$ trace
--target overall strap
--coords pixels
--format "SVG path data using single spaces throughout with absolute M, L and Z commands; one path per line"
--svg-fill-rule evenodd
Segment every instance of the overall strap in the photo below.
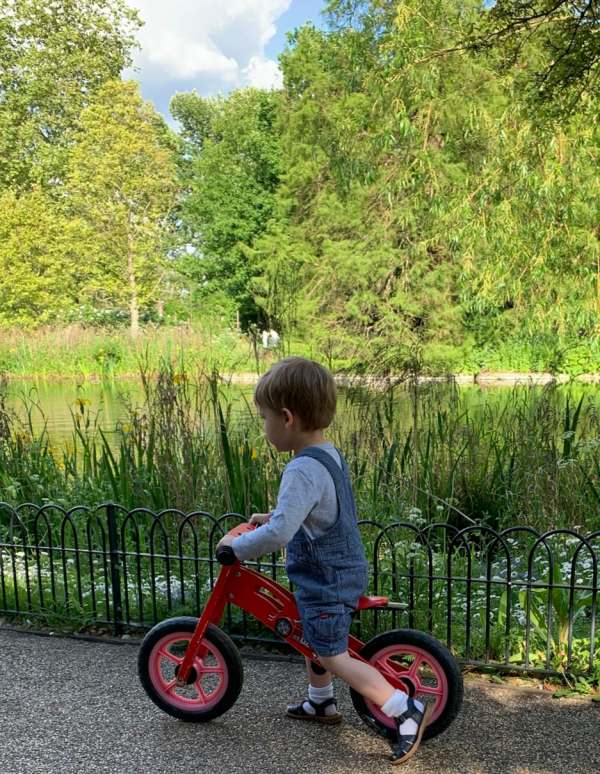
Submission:
M 338 450 L 342 467 L 338 465 L 330 453 L 322 449 L 315 447 L 307 447 L 296 455 L 296 458 L 301 457 L 309 457 L 321 463 L 328 471 L 333 481 L 339 506 L 345 506 L 349 505 L 352 510 L 353 502 L 348 503 L 348 495 L 350 490 L 347 466 L 343 457 Z

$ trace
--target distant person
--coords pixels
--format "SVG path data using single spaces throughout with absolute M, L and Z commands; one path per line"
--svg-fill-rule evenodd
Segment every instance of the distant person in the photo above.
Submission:
M 278 347 L 280 342 L 280 335 L 272 328 L 269 330 L 263 330 L 261 335 L 263 348 L 266 349 L 274 349 Z
M 356 517 L 356 511 L 348 467 L 341 453 L 325 439 L 323 431 L 330 425 L 336 411 L 336 386 L 331 374 L 321 365 L 301 357 L 289 357 L 275 364 L 257 383 L 254 399 L 263 420 L 266 438 L 280 452 L 293 452 L 294 456 L 283 472 L 276 507 L 270 514 L 253 514 L 249 522 L 259 526 L 256 530 L 234 538 L 226 535 L 219 545 L 230 545 L 239 560 L 250 560 L 286 547 L 286 571 L 297 590 L 295 596 L 303 626 L 303 637 L 319 658 L 320 665 L 307 659 L 309 685 L 307 699 L 287 707 L 287 715 L 292 718 L 334 725 L 342 720 L 334 695 L 332 675 L 337 675 L 395 720 L 397 735 L 391 758 L 394 765 L 408 760 L 417 750 L 432 710 L 432 704 L 425 705 L 392 686 L 372 665 L 353 658 L 348 654 L 348 640 L 352 614 L 368 585 L 368 567 Z

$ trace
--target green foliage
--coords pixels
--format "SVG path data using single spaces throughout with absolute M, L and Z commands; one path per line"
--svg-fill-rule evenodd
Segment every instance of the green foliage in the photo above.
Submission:
M 86 265 L 91 256 L 93 243 L 89 229 L 81 218 L 68 216 L 62 208 L 38 187 L 18 197 L 10 189 L 0 194 L 0 326 L 16 325 L 30 327 L 64 320 L 66 310 L 76 302 L 81 285 L 82 265 Z
M 596 402 L 563 388 L 550 391 L 516 390 L 482 406 L 440 385 L 411 394 L 398 387 L 366 399 L 364 391 L 345 391 L 331 437 L 345 452 L 351 469 L 360 517 L 391 528 L 377 545 L 378 593 L 389 593 L 409 606 L 409 611 L 386 613 L 389 625 L 431 626 L 435 634 L 445 637 L 449 533 L 434 528 L 428 533 L 431 552 L 413 530 L 444 521 L 463 526 L 467 517 L 501 528 L 517 524 L 531 524 L 540 530 L 576 524 L 581 535 L 598 531 L 597 506 L 583 482 L 582 469 L 598 485 L 600 427 Z M 252 405 L 215 376 L 198 375 L 181 360 L 163 361 L 156 379 L 142 367 L 144 394 L 140 406 L 129 401 L 127 420 L 103 429 L 84 398 L 78 398 L 72 408 L 72 439 L 62 447 L 51 444 L 46 429 L 33 430 L 34 399 L 26 402 L 30 410 L 23 424 L 10 415 L 0 388 L 0 485 L 5 501 L 94 506 L 113 498 L 126 508 L 201 510 L 217 515 L 233 508 L 245 515 L 273 507 L 283 461 L 268 447 Z M 550 545 L 555 564 L 550 572 L 545 546 L 539 546 L 528 569 L 530 543 L 517 547 L 510 537 L 512 586 L 507 586 L 507 565 L 502 549 L 473 534 L 470 560 L 459 543 L 452 557 L 453 592 L 452 603 L 453 646 L 469 658 L 499 660 L 523 666 L 528 645 L 529 667 L 561 671 L 570 690 L 588 691 L 600 678 L 600 651 L 590 652 L 593 564 L 588 549 L 579 550 L 571 592 L 571 564 L 579 539 Z M 160 564 L 174 583 L 172 556 L 199 557 L 209 544 L 205 529 L 179 531 L 179 519 L 162 519 L 167 535 L 147 539 L 151 518 L 138 529 L 132 522 L 120 538 L 142 557 L 144 600 L 154 584 L 165 590 Z M 375 550 L 374 537 L 381 530 L 363 526 L 369 556 Z M 195 559 L 186 583 L 201 584 Z M 101 548 L 101 534 L 89 538 L 80 521 L 80 535 Z M 72 614 L 83 614 L 87 608 L 73 596 Z M 47 553 L 41 550 L 43 578 L 47 580 Z M 151 547 L 159 555 L 151 568 L 147 556 Z M 5 562 L 9 589 L 13 582 L 10 560 Z M 20 584 L 25 572 L 22 560 L 16 562 Z M 415 402 L 416 422 L 405 410 Z M 52 525 L 57 525 L 57 513 L 49 513 Z M 31 604 L 37 609 L 37 583 Z M 369 633 L 369 619 L 363 621 L 363 633 Z M 471 617 L 470 635 L 465 625 L 468 612 Z M 207 563 L 200 561 L 201 572 L 208 573 Z M 488 615 L 490 640 L 485 640 Z M 61 575 L 57 598 L 63 594 Z M 96 577 L 103 573 L 99 558 Z
M 498 89 L 490 72 L 478 63 L 457 56 L 446 61 L 443 73 L 438 64 L 416 66 L 416 60 L 445 43 L 451 25 L 455 37 L 476 5 L 467 4 L 462 15 L 452 3 L 421 4 L 408 2 L 396 9 L 389 4 L 337 3 L 330 5 L 334 30 L 326 33 L 307 26 L 296 33 L 282 59 L 286 99 L 282 105 L 281 143 L 288 168 L 279 191 L 277 216 L 254 248 L 264 267 L 255 297 L 288 332 L 312 337 L 316 350 L 347 361 L 355 369 L 374 367 L 383 373 L 409 366 L 423 349 L 430 354 L 429 364 L 434 370 L 457 362 L 456 353 L 447 348 L 463 336 L 459 291 L 460 264 L 452 231 L 456 214 L 469 190 L 471 176 L 478 173 L 489 144 Z M 467 84 L 473 84 L 474 97 L 469 105 L 458 97 Z
M 88 325 L 49 326 L 33 331 L 23 328 L 0 331 L 0 367 L 15 378 L 15 388 L 19 379 L 35 378 L 55 382 L 57 378 L 74 380 L 89 379 L 105 375 L 103 366 L 107 361 L 106 353 L 112 352 L 110 376 L 131 377 L 138 373 L 139 358 L 144 355 L 152 372 L 158 371 L 161 358 L 182 356 L 189 367 L 202 367 L 210 371 L 214 366 L 224 373 L 237 373 L 251 370 L 255 362 L 249 343 L 245 337 L 232 330 L 224 329 L 221 318 L 210 316 L 192 324 L 157 326 L 149 322 L 134 341 L 122 326 L 123 318 L 118 327 L 98 310 L 98 315 L 93 322 L 102 324 L 102 329 Z M 273 360 L 266 352 L 261 358 L 267 364 Z M 122 311 L 126 321 L 128 312 Z
M 0 9 L 0 191 L 8 187 L 16 191 L 26 191 L 37 184 L 52 192 L 64 178 L 67 157 L 80 112 L 97 88 L 108 79 L 120 77 L 121 70 L 131 62 L 130 53 L 135 44 L 134 35 L 140 25 L 139 16 L 122 0 L 63 0 L 56 2 L 41 0 L 5 0 Z
M 149 104 L 142 101 L 137 83 L 108 80 L 97 92 L 93 100 L 82 112 L 79 119 L 79 131 L 70 158 L 67 186 L 74 210 L 88 223 L 94 234 L 95 251 L 87 265 L 81 294 L 92 303 L 129 308 L 132 334 L 137 335 L 140 309 L 158 297 L 168 270 L 166 255 L 168 232 L 168 217 L 175 204 L 177 190 L 174 159 L 175 141 L 163 121 Z
M 533 588 L 529 599 L 526 591 L 519 592 L 519 602 L 523 610 L 529 609 L 529 615 L 534 634 L 538 644 L 549 645 L 553 660 L 552 665 L 555 670 L 564 672 L 568 654 L 568 645 L 570 626 L 575 626 L 579 618 L 590 610 L 592 602 L 592 592 L 573 593 L 572 617 L 570 621 L 569 616 L 570 608 L 569 604 L 570 588 L 563 577 L 559 567 L 555 564 L 552 575 L 553 590 L 538 588 Z M 546 624 L 548 610 L 552 611 L 556 633 L 548 632 Z
M 541 111 L 554 117 L 580 111 L 582 102 L 588 103 L 597 83 L 600 48 L 597 35 L 598 3 L 593 0 L 589 2 L 574 2 L 568 0 L 497 0 L 479 15 L 467 43 L 475 49 L 495 47 L 505 69 L 517 65 L 522 71 L 520 80 L 535 111 Z
M 599 140 L 596 97 L 585 89 L 578 108 L 557 126 L 532 111 L 527 89 L 551 65 L 548 85 L 559 112 L 565 107 L 557 84 L 566 83 L 565 97 L 595 73 L 595 44 L 584 21 L 592 5 L 562 16 L 566 3 L 500 1 L 491 8 L 475 0 L 391 3 L 386 0 L 330 0 L 324 30 L 307 25 L 294 32 L 281 59 L 285 87 L 280 93 L 246 89 L 208 100 L 193 93 L 175 95 L 170 109 L 182 128 L 177 138 L 131 85 L 117 79 L 129 59 L 139 18 L 119 0 L 74 0 L 46 5 L 37 0 L 14 0 L 0 14 L 0 326 L 70 323 L 109 328 L 129 323 L 134 335 L 142 324 L 197 322 L 228 340 L 239 327 L 249 333 L 247 351 L 258 328 L 274 326 L 283 336 L 283 349 L 322 359 L 337 369 L 386 374 L 418 369 L 426 373 L 511 369 L 577 373 L 600 370 L 600 255 L 597 222 Z M 560 49 L 573 34 L 573 47 L 551 64 L 550 46 Z M 482 44 L 505 40 L 508 50 Z
M 578 121 L 549 135 L 537 135 L 527 124 L 517 132 L 506 131 L 499 137 L 488 186 L 482 188 L 471 198 L 468 215 L 469 229 L 463 228 L 459 238 L 464 252 L 463 268 L 466 321 L 477 342 L 494 344 L 511 333 L 515 326 L 529 339 L 546 336 L 584 344 L 588 336 L 597 336 L 600 299 L 598 240 L 589 201 L 595 201 L 597 180 L 591 169 L 596 165 L 597 134 Z M 543 367 L 561 371 L 565 352 L 552 363 L 542 363 Z
M 122 0 L 72 0 L 50 4 L 32 0 L 17 0 L 5 4 L 0 14 L 0 166 L 0 264 L 2 271 L 0 325 L 32 326 L 67 321 L 102 318 L 102 311 L 127 310 L 133 334 L 137 332 L 140 311 L 161 298 L 167 274 L 167 221 L 177 194 L 174 158 L 176 140 L 150 106 L 142 102 L 135 85 L 115 80 L 129 63 L 139 18 Z M 89 308 L 101 309 L 95 318 Z
M 274 197 L 280 174 L 280 154 L 278 138 L 274 125 L 280 99 L 278 94 L 249 89 L 232 93 L 228 98 L 203 99 L 194 93 L 174 96 L 170 110 L 183 126 L 184 152 L 181 164 L 183 182 L 188 192 L 181 209 L 181 218 L 189 244 L 195 248 L 195 252 L 180 259 L 180 268 L 200 284 L 196 297 L 201 304 L 214 293 L 224 293 L 233 299 L 244 325 L 256 319 L 256 308 L 253 302 L 250 283 L 257 271 L 246 248 L 251 247 L 256 236 L 262 232 L 273 211 Z
M 597 135 L 585 114 L 552 131 L 532 123 L 519 99 L 519 68 L 498 75 L 495 53 L 465 57 L 460 44 L 486 13 L 477 2 L 391 3 L 348 0 L 328 4 L 330 29 L 326 32 L 307 26 L 295 32 L 282 59 L 285 87 L 278 127 L 287 170 L 277 191 L 277 208 L 265 232 L 247 251 L 262 267 L 253 285 L 256 302 L 289 338 L 310 341 L 313 354 L 353 369 L 392 372 L 416 366 L 431 373 L 496 368 L 579 372 L 595 369 L 592 351 L 598 332 L 600 274 L 595 220 Z
M 550 526 L 572 526 L 591 531 L 598 528 L 597 510 L 600 499 L 599 421 L 594 392 L 585 387 L 517 388 L 486 399 L 478 392 L 437 384 L 408 391 L 399 386 L 380 394 L 353 388 L 343 393 L 339 417 L 331 431 L 332 440 L 345 451 L 354 481 L 359 511 L 364 518 L 397 518 L 410 505 L 426 521 L 445 519 L 463 527 L 465 517 L 498 529 L 514 523 L 529 524 L 543 531 Z M 238 395 L 204 377 L 189 349 L 173 350 L 169 366 L 148 341 L 148 352 L 140 351 L 144 393 L 139 406 L 128 400 L 124 406 L 125 420 L 116 427 L 100 422 L 81 395 L 73 406 L 73 439 L 64 449 L 49 438 L 34 390 L 24 395 L 26 422 L 10 418 L 1 432 L 7 437 L 0 461 L 0 485 L 11 502 L 50 496 L 72 504 L 97 502 L 96 497 L 113 497 L 126 505 L 201 507 L 211 510 L 261 511 L 274 498 L 281 464 L 269 450 L 253 409 Z M 127 362 L 128 351 L 117 338 L 94 344 L 95 371 L 109 378 Z

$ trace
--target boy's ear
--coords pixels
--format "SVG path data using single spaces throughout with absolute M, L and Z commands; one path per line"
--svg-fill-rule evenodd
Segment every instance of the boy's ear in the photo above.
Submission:
M 291 427 L 294 422 L 294 417 L 291 411 L 286 408 L 282 408 L 281 410 L 284 420 L 285 427 Z

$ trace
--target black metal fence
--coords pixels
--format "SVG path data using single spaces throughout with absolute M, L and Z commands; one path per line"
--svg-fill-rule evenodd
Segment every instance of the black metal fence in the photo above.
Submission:
M 465 662 L 508 669 L 548 672 L 564 671 L 600 676 L 600 648 L 596 637 L 599 531 L 586 535 L 560 528 L 541 534 L 529 527 L 512 527 L 499 532 L 482 525 L 461 529 L 449 523 L 422 524 L 418 513 L 412 520 L 382 524 L 372 520 L 359 522 L 371 567 L 371 593 L 388 595 L 391 601 L 403 603 L 403 608 L 364 611 L 354 624 L 363 640 L 387 629 L 406 626 L 430 632 L 443 641 Z M 142 507 L 131 511 L 111 502 L 92 509 L 81 505 L 67 511 L 53 503 L 41 507 L 27 503 L 15 508 L 0 502 L 0 612 L 6 616 L 76 627 L 110 627 L 117 635 L 131 629 L 146 629 L 164 618 L 182 614 L 199 615 L 219 571 L 213 552 L 221 535 L 244 518 L 236 513 L 217 518 L 201 510 L 187 514 L 174 509 L 155 513 Z M 228 609 L 224 628 L 242 642 L 275 643 L 271 633 L 240 610 Z M 281 554 L 252 564 L 277 581 L 288 585 Z

